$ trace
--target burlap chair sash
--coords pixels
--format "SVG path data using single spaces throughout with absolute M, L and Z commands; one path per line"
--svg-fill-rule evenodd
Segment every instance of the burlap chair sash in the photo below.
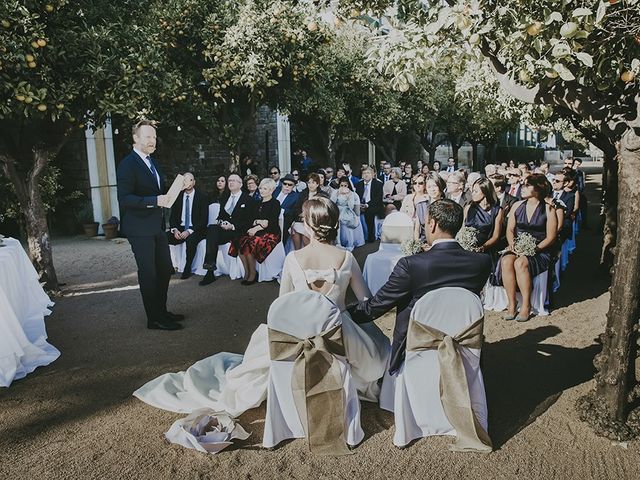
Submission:
M 484 318 L 481 318 L 453 337 L 446 334 L 439 330 L 420 323 L 411 318 L 407 340 L 407 351 L 437 350 L 440 370 L 440 397 L 445 415 L 457 433 L 456 441 L 448 447 L 454 451 L 473 451 L 486 453 L 492 451 L 492 443 L 487 433 L 479 423 L 472 409 L 469 388 L 463 362 L 460 354 L 459 347 L 478 349 L 482 347 Z
M 345 442 L 344 417 L 343 381 L 339 362 L 334 356 L 346 356 L 342 333 L 342 325 L 337 325 L 313 337 L 303 339 L 269 328 L 270 360 L 279 361 L 293 361 L 292 389 L 294 402 L 312 452 L 327 455 L 341 455 L 350 454 Z

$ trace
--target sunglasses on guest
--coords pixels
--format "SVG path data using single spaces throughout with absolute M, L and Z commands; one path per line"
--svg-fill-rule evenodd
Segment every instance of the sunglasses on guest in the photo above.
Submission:
M 293 183 L 289 182 L 283 182 L 284 187 L 285 186 L 288 186 L 293 187 L 294 185 Z
M 423 185 L 426 183 L 423 181 L 417 181 L 413 182 L 413 185 Z
M 560 179 L 553 179 L 553 183 L 563 183 L 564 181 Z
M 277 171 L 272 171 L 271 170 L 270 175 L 276 175 L 280 173 Z

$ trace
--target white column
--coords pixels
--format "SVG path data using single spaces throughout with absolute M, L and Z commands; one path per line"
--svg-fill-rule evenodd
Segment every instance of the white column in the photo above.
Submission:
M 110 119 L 105 126 L 94 132 L 90 129 L 86 129 L 85 133 L 89 174 L 91 199 L 93 208 L 94 220 L 100 224 L 99 231 L 102 232 L 101 225 L 107 221 L 111 216 L 119 216 L 119 206 L 117 196 L 116 172 L 112 130 Z
M 278 162 L 279 168 L 283 175 L 287 172 L 291 172 L 291 147 L 290 128 L 290 124 L 287 116 L 277 113 L 277 128 Z
M 376 165 L 376 157 L 375 144 L 369 140 L 368 141 L 368 164 L 371 165 Z M 377 168 L 376 171 L 377 173 Z

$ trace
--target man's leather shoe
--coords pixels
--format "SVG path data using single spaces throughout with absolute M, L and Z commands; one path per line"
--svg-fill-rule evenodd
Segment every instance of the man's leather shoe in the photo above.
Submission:
M 191 277 L 192 275 L 192 273 L 186 270 L 181 274 L 181 279 L 187 279 Z
M 182 325 L 174 322 L 168 321 L 163 322 L 151 321 L 153 322 L 148 322 L 147 327 L 148 329 L 171 330 L 169 331 L 182 329 L 183 327 Z
M 185 315 L 181 314 L 176 314 L 167 311 L 165 315 L 166 320 L 170 321 L 171 322 L 176 322 L 181 321 L 185 319 Z
M 202 280 L 199 283 L 200 286 L 204 286 L 212 283 L 217 280 L 216 279 L 213 270 L 208 270 L 206 274 Z
M 203 268 L 210 271 L 211 270 L 213 270 L 215 266 L 213 264 L 206 262 L 204 263 L 203 264 Z

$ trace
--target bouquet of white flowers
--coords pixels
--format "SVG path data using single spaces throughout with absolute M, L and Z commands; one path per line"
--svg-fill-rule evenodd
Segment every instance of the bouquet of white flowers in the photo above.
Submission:
M 406 256 L 413 255 L 421 252 L 425 249 L 423 243 L 418 240 L 413 239 L 409 239 L 401 243 L 401 249 L 402 253 Z
M 536 254 L 537 240 L 530 234 L 525 232 L 519 234 L 516 238 L 514 244 L 514 254 L 521 256 L 533 256 Z
M 478 231 L 475 227 L 463 226 L 459 231 L 455 237 L 458 242 L 464 249 L 469 251 L 476 252 L 480 251 L 478 244 Z

